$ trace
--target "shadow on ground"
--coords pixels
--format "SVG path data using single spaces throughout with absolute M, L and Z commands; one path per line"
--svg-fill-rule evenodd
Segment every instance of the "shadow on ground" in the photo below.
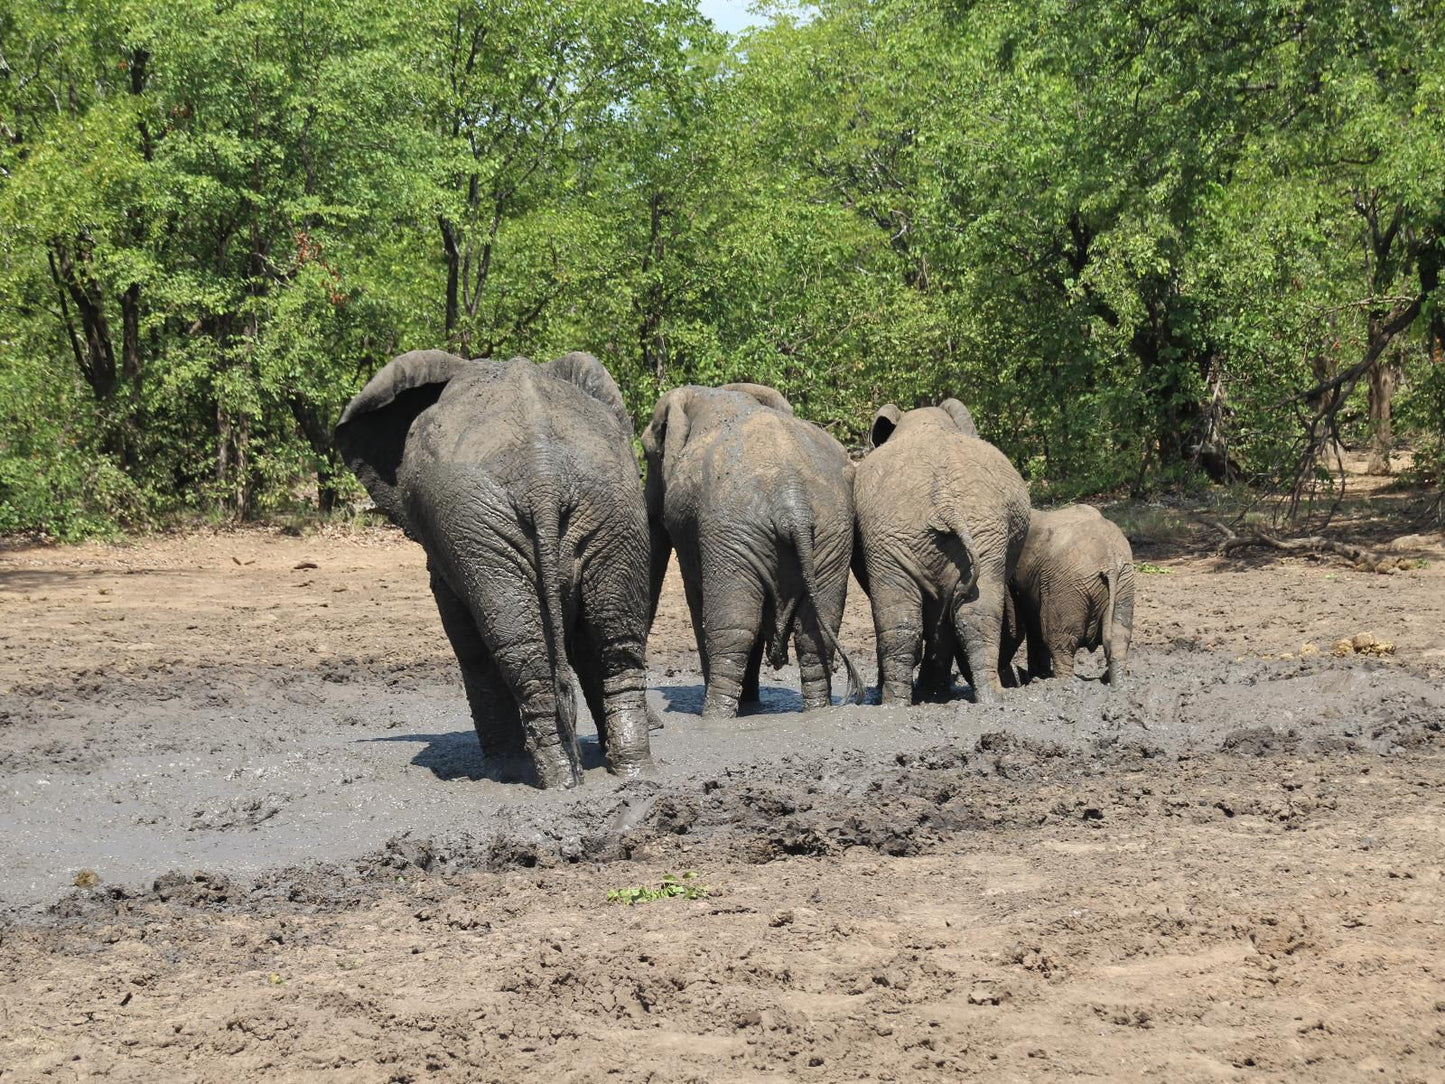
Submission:
M 359 740 L 363 742 L 400 742 L 421 743 L 425 746 L 411 759 L 410 763 L 428 770 L 439 780 L 447 781 L 460 779 L 502 782 L 526 782 L 532 779 L 532 766 L 526 758 L 483 757 L 475 730 L 470 729 L 444 733 L 391 735 Z M 595 735 L 579 736 L 583 770 L 605 767 L 605 758 Z

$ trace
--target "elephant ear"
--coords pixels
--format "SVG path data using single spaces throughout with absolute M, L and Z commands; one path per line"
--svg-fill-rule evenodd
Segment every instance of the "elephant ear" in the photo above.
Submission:
M 473 362 L 440 350 L 423 350 L 400 355 L 385 365 L 349 403 L 335 429 L 335 442 L 345 462 L 359 478 L 379 508 L 403 529 L 407 529 L 403 496 L 397 480 L 409 430 L 418 416 L 436 402 L 449 382 Z
M 966 406 L 956 399 L 948 398 L 939 404 L 939 408 L 946 412 L 953 420 L 960 432 L 967 436 L 978 438 L 979 434 L 971 415 Z
M 581 351 L 573 351 L 541 367 L 553 377 L 573 384 L 604 405 L 612 415 L 630 442 L 634 431 L 633 423 L 620 390 L 609 372 L 595 356 Z
M 898 407 L 894 404 L 889 403 L 879 408 L 874 417 L 869 429 L 869 445 L 870 449 L 880 446 L 889 439 L 900 421 L 901 413 Z
M 655 408 L 652 420 L 642 437 L 643 448 L 651 464 L 660 461 L 663 479 L 670 475 L 688 440 L 690 428 L 688 411 L 693 399 L 693 390 L 690 386 L 671 390 L 660 398 Z
M 795 413 L 790 403 L 778 390 L 765 385 L 747 382 L 735 382 L 722 385 L 720 390 L 737 391 L 752 397 L 765 406 L 791 416 Z

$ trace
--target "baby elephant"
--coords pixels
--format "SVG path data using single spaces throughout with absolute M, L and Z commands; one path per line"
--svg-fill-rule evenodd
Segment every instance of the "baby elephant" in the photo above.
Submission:
M 839 654 L 848 673 L 849 697 L 861 696 L 861 683 L 854 665 L 837 646 L 853 542 L 852 468 L 841 445 L 823 430 L 795 417 L 786 399 L 774 389 L 750 383 L 718 388 L 691 386 L 674 389 L 660 399 L 642 441 L 647 460 L 646 504 L 651 528 L 652 606 L 655 611 L 670 551 L 676 548 L 706 685 L 704 717 L 735 717 L 740 702 L 757 701 L 759 668 L 765 652 L 774 668 L 786 662 L 788 638 L 796 640 L 805 711 L 831 704 L 830 662 Z
M 1006 635 L 1005 658 L 1010 660 L 1021 639 L 1027 642 L 1029 678 L 1073 677 L 1076 649 L 1103 647 L 1108 665 L 1103 680 L 1116 685 L 1123 679 L 1131 636 L 1134 600 L 1134 572 L 1130 545 L 1120 529 L 1090 506 L 1070 506 L 1052 511 L 1033 511 L 1025 545 L 1010 582 L 1012 601 L 1017 617 Z

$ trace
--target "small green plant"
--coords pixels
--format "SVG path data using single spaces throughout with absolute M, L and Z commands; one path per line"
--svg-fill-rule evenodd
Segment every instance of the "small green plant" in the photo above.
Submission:
M 1171 570 L 1148 562 L 1141 561 L 1135 563 L 1135 567 L 1138 572 L 1142 574 L 1163 575 L 1171 574 Z
M 690 900 L 705 899 L 709 893 L 709 887 L 698 882 L 696 871 L 686 871 L 680 876 L 667 873 L 657 885 L 643 885 L 612 889 L 607 892 L 606 898 L 608 902 L 630 906 L 639 903 L 646 903 L 669 898 L 681 898 Z

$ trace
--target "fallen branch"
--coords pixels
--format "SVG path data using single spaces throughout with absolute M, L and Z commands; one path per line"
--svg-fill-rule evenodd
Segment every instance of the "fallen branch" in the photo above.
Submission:
M 1342 557 L 1363 570 L 1392 574 L 1400 565 L 1400 558 L 1395 555 L 1382 555 L 1361 547 L 1316 535 L 1292 539 L 1285 539 L 1260 526 L 1252 526 L 1247 534 L 1239 535 L 1215 520 L 1210 523 L 1226 535 L 1219 549 L 1222 556 L 1228 556 L 1239 550 L 1254 546 L 1261 546 L 1290 553 L 1310 555 L 1333 554 Z

